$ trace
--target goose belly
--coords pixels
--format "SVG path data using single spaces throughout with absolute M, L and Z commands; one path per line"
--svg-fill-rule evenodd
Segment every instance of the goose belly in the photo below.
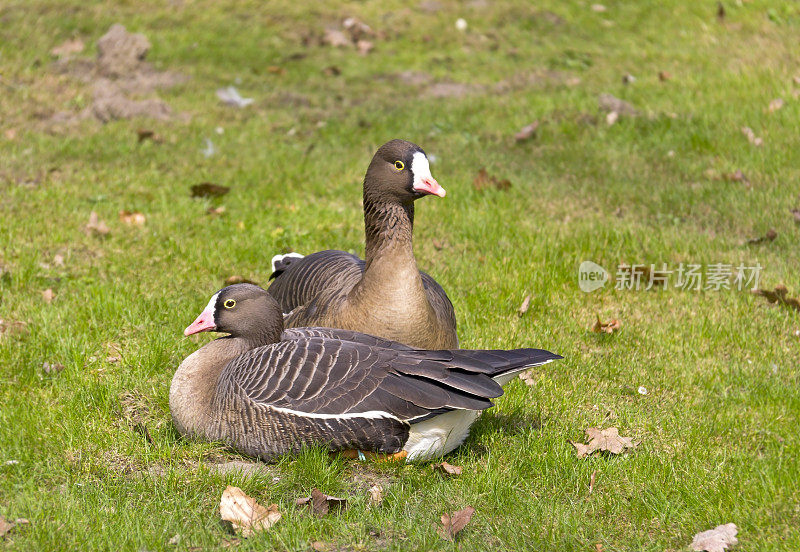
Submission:
M 408 453 L 407 461 L 425 460 L 447 454 L 463 443 L 467 437 L 471 426 L 480 415 L 480 411 L 466 410 L 455 410 L 418 423 L 411 424 L 409 437 L 403 449 Z

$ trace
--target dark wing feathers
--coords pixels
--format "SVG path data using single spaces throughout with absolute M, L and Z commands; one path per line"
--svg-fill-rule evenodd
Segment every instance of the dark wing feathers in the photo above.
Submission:
M 350 330 L 316 327 L 302 327 L 300 328 L 289 328 L 285 329 L 282 335 L 282 340 L 291 340 L 301 338 L 323 337 L 325 338 L 358 343 L 375 347 L 390 349 L 409 351 L 414 349 L 401 343 L 379 337 Z

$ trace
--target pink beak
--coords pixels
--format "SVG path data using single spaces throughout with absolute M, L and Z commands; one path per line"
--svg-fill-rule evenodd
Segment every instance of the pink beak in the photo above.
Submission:
M 426 177 L 421 179 L 419 186 L 414 186 L 414 190 L 422 193 L 435 195 L 439 197 L 445 197 L 446 193 L 445 189 L 441 187 L 435 179 L 431 177 Z
M 214 313 L 209 311 L 203 311 L 196 319 L 195 321 L 184 330 L 184 335 L 187 336 L 206 331 L 211 331 L 217 328 L 214 322 Z

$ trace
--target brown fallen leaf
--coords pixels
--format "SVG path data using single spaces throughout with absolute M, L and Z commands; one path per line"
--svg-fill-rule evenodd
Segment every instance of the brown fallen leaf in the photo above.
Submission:
M 248 537 L 257 532 L 268 529 L 281 519 L 281 514 L 278 510 L 277 504 L 273 504 L 266 508 L 257 503 L 255 499 L 248 496 L 238 487 L 228 486 L 223 493 L 220 502 L 220 514 L 223 521 L 230 522 L 234 531 L 241 531 L 242 537 Z
M 338 66 L 333 65 L 329 66 L 328 66 L 323 69 L 323 73 L 327 76 L 337 76 L 341 75 L 341 70 Z
M 42 292 L 42 298 L 46 304 L 51 304 L 55 296 L 54 292 L 50 287 Z
M 456 475 L 461 475 L 463 471 L 463 467 L 452 465 L 443 461 L 444 462 L 434 464 L 433 466 L 434 470 L 439 472 L 445 475 L 451 476 Z
M 763 139 L 755 135 L 754 131 L 749 127 L 741 127 L 742 134 L 745 135 L 749 142 L 754 146 L 759 147 L 763 145 Z
M 137 137 L 139 143 L 149 139 L 155 143 L 163 143 L 163 138 L 152 130 L 139 128 L 137 131 Z
M 106 355 L 106 361 L 110 363 L 114 363 L 119 362 L 122 358 L 121 352 L 121 348 L 118 344 L 111 342 L 105 343 Z
M 236 284 L 246 283 L 249 284 L 260 285 L 256 282 L 239 275 L 232 275 L 224 280 L 225 285 L 228 286 Z
M 638 115 L 638 110 L 631 104 L 610 94 L 605 93 L 598 96 L 598 104 L 601 111 L 611 112 L 615 112 L 620 116 L 634 116 Z
M 321 541 L 314 541 L 310 544 L 312 549 L 317 552 L 329 552 L 334 549 L 332 544 Z
M 534 377 L 534 370 L 532 369 L 520 373 L 518 376 L 527 386 L 532 386 L 536 383 L 536 379 Z
M 726 15 L 726 12 L 723 3 L 720 1 L 718 1 L 717 6 L 717 18 L 720 22 L 724 20 Z
M 370 505 L 376 505 L 380 504 L 383 500 L 383 487 L 376 484 L 368 489 L 369 497 L 369 501 Z
M 2 516 L 0 516 L 0 538 L 4 537 L 15 525 L 13 522 L 8 521 Z
M 374 48 L 373 42 L 366 40 L 358 40 L 356 44 L 357 49 L 360 55 L 365 56 L 369 54 Z
M 48 375 L 55 375 L 63 371 L 65 367 L 60 363 L 52 363 L 45 361 L 42 366 L 43 372 Z
M 784 285 L 780 284 L 775 287 L 773 291 L 762 289 L 751 290 L 752 294 L 765 297 L 769 303 L 782 305 L 800 312 L 800 302 L 798 299 L 788 296 L 788 288 Z
M 75 38 L 66 41 L 50 50 L 50 54 L 58 58 L 65 57 L 82 52 L 85 46 L 83 42 L 79 39 Z
M 311 496 L 307 497 L 303 497 L 296 499 L 296 505 L 310 505 L 314 514 L 320 517 L 327 515 L 332 509 L 337 510 L 342 508 L 346 503 L 346 499 L 340 498 L 325 494 L 315 488 L 312 491 Z
M 475 511 L 473 507 L 469 506 L 464 509 L 454 512 L 450 514 L 446 513 L 441 516 L 441 526 L 438 530 L 441 537 L 450 541 L 454 541 L 458 533 L 463 530 L 470 521 Z
M 503 179 L 501 180 L 493 176 L 489 175 L 485 167 L 481 168 L 473 181 L 473 187 L 478 191 L 484 191 L 492 187 L 501 191 L 506 191 L 511 188 L 512 184 L 508 179 Z
M 125 210 L 122 210 L 118 213 L 120 221 L 128 225 L 142 227 L 146 222 L 146 217 L 140 212 L 133 212 Z
M 771 101 L 768 106 L 768 113 L 772 113 L 781 109 L 784 105 L 784 100 L 781 98 L 776 98 Z
M 671 75 L 669 72 L 665 71 L 661 71 L 658 73 L 658 77 L 661 82 L 663 82 L 667 81 L 671 79 Z
M 592 427 L 585 431 L 586 435 L 589 440 L 588 444 L 583 444 L 571 441 L 568 441 L 575 447 L 578 458 L 583 458 L 597 451 L 606 452 L 613 454 L 620 454 L 627 449 L 634 449 L 639 443 L 634 443 L 632 437 L 620 437 L 617 427 L 610 427 L 602 430 L 598 428 Z
M 342 31 L 338 29 L 325 29 L 322 39 L 323 43 L 335 48 L 340 47 L 348 47 L 352 45 L 351 39 Z
M 58 267 L 62 267 L 65 266 L 65 261 L 64 256 L 60 254 L 56 254 L 53 258 L 53 265 Z
M 225 206 L 220 206 L 218 207 L 209 207 L 206 211 L 207 214 L 213 216 L 220 216 L 224 214 L 226 210 Z
M 616 319 L 612 319 L 606 322 L 602 322 L 598 314 L 596 321 L 591 328 L 591 331 L 595 333 L 603 333 L 612 334 L 617 331 L 621 328 L 621 322 Z
M 521 128 L 514 136 L 515 140 L 519 142 L 525 141 L 536 136 L 537 131 L 539 126 L 539 121 L 535 121 Z
M 745 243 L 749 245 L 759 244 L 774 241 L 777 237 L 777 232 L 773 229 L 769 229 L 765 235 L 763 236 L 748 239 Z
M 596 470 L 595 470 L 590 474 L 590 479 L 588 491 L 589 494 L 593 494 L 592 493 L 594 489 L 596 478 Z
M 267 72 L 273 74 L 283 75 L 286 74 L 286 69 L 282 67 L 274 65 L 267 67 Z
M 739 169 L 738 169 L 732 173 L 727 173 L 723 176 L 725 180 L 731 182 L 740 182 L 749 183 L 749 180 L 743 172 Z
M 793 217 L 795 223 L 800 225 L 800 208 L 794 208 L 789 210 Z
M 531 299 L 531 295 L 529 294 L 524 297 L 524 298 L 522 303 L 517 312 L 519 317 L 521 317 L 528 311 Z
M 16 136 L 17 136 L 17 132 L 16 128 L 10 128 L 5 130 L 3 134 L 6 139 L 11 141 L 15 140 Z
M 697 552 L 722 552 L 738 543 L 736 536 L 738 532 L 737 526 L 731 522 L 727 524 L 719 525 L 713 529 L 701 532 L 695 535 L 691 544 L 692 549 Z
M 4 336 L 15 337 L 21 337 L 26 335 L 29 333 L 26 322 L 0 319 L 0 337 Z
M 110 231 L 110 229 L 103 220 L 99 219 L 98 214 L 93 210 L 90 214 L 88 223 L 85 225 L 84 230 L 87 234 L 92 235 L 103 236 L 107 235 Z
M 204 182 L 191 187 L 191 197 L 196 198 L 211 198 L 223 196 L 230 192 L 230 187 L 215 184 L 208 182 Z

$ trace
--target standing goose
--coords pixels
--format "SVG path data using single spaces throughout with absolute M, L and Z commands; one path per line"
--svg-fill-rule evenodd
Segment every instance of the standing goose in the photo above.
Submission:
M 405 140 L 391 140 L 377 150 L 366 173 L 363 186 L 363 202 L 366 237 L 365 260 L 344 251 L 324 250 L 304 257 L 294 254 L 273 257 L 273 281 L 268 292 L 277 300 L 286 316 L 284 321 L 287 327 L 321 326 L 365 332 L 422 349 L 452 349 L 458 346 L 455 315 L 450 301 L 442 287 L 429 275 L 418 270 L 413 251 L 412 238 L 415 200 L 427 195 L 445 196 L 445 191 L 431 175 L 427 156 L 419 146 Z
M 185 359 L 174 374 L 168 399 L 175 426 L 181 434 L 222 441 L 246 454 L 269 461 L 279 455 L 300 450 L 303 445 L 323 445 L 334 451 L 361 451 L 395 455 L 416 461 L 448 453 L 463 442 L 479 412 L 492 406 L 491 399 L 502 395 L 501 383 L 519 371 L 563 357 L 540 349 L 520 349 L 508 351 L 418 350 L 384 339 L 353 331 L 324 328 L 297 328 L 284 330 L 280 306 L 265 290 L 250 284 L 236 284 L 218 291 L 195 321 L 184 332 L 186 336 L 207 330 L 230 334 L 210 342 Z

